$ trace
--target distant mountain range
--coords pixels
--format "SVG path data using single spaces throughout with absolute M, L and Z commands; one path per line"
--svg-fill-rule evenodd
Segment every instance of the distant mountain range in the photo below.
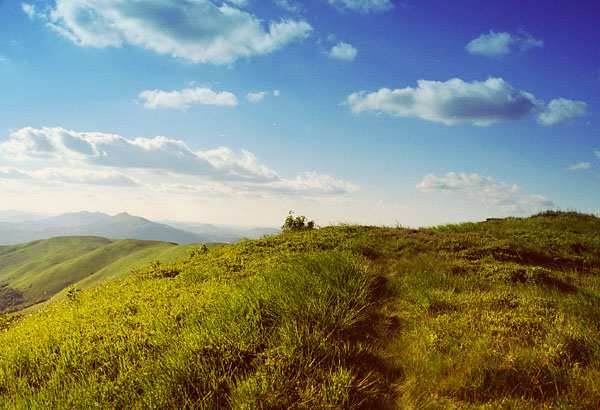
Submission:
M 39 214 L 29 214 L 18 211 L 0 211 L 0 245 L 11 245 L 60 236 L 96 236 L 114 239 L 135 239 L 171 242 L 179 244 L 200 243 L 233 243 L 245 238 L 251 239 L 280 232 L 274 228 L 256 228 L 248 229 L 236 227 L 218 226 L 208 224 L 179 222 L 158 223 L 126 213 L 122 213 L 112 216 L 98 212 L 94 213 L 88 212 L 69 213 L 50 217 Z

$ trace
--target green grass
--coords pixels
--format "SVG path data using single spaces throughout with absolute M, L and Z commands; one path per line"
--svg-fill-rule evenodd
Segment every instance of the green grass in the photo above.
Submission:
M 54 408 L 343 409 L 550 408 L 597 409 L 600 405 L 600 219 L 585 214 L 553 212 L 526 218 L 446 226 L 418 230 L 347 225 L 281 235 L 195 253 L 173 264 L 155 262 L 143 271 L 79 292 L 71 288 L 64 299 L 28 316 L 0 318 L 0 408 Z
M 4 286 L 0 291 L 0 310 L 8 309 L 18 310 L 47 300 L 69 286 L 81 288 L 88 287 L 110 278 L 120 277 L 129 273 L 134 266 L 145 267 L 154 259 L 173 262 L 186 256 L 190 245 L 177 246 L 167 242 L 132 240 L 111 240 L 99 237 L 83 236 L 81 237 L 60 237 L 26 243 L 20 245 L 0 247 L 0 285 Z

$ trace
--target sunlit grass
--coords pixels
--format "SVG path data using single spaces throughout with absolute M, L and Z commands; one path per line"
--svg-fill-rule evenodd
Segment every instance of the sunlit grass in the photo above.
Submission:
M 26 318 L 0 320 L 0 405 L 4 408 L 226 408 L 243 409 L 316 408 L 337 409 L 360 408 L 598 408 L 600 401 L 600 247 L 598 218 L 572 213 L 547 213 L 528 218 L 449 226 L 418 230 L 347 225 L 282 235 L 196 253 L 176 264 L 156 263 L 132 276 L 81 292 L 71 291 L 64 300 Z

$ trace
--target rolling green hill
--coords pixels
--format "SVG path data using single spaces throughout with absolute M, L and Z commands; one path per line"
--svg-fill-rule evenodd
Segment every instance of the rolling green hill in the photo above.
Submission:
M 191 246 L 187 245 L 177 246 L 171 243 L 154 241 L 132 240 L 112 240 L 91 236 L 80 237 L 60 237 L 26 243 L 19 245 L 0 247 L 0 310 L 9 309 L 14 310 L 24 308 L 45 301 L 69 286 L 85 288 L 111 277 L 120 277 L 130 272 L 133 267 L 145 267 L 153 260 L 160 260 L 165 262 L 174 261 L 185 256 Z
M 0 317 L 0 408 L 207 409 L 439 409 L 454 408 L 477 409 L 597 409 L 600 405 L 600 218 L 574 213 L 548 212 L 527 218 L 514 218 L 423 229 L 389 228 L 346 225 L 283 234 L 195 253 L 173 264 L 152 264 L 148 269 L 78 292 L 71 290 L 64 299 L 29 315 Z

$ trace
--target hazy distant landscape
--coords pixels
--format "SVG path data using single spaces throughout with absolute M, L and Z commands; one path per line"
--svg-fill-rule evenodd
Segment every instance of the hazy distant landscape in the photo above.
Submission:
M 202 243 L 233 243 L 241 239 L 255 239 L 265 235 L 279 233 L 279 228 L 252 228 L 217 226 L 209 224 L 174 222 L 159 223 L 125 213 L 121 213 L 113 216 L 97 212 L 93 213 L 89 212 L 69 213 L 50 217 L 14 211 L 0 211 L 0 245 L 11 245 L 60 236 L 80 236 L 85 235 L 98 236 L 113 239 L 136 239 L 171 242 L 179 244 Z
M 276 228 L 251 228 L 171 221 L 159 223 L 125 213 L 112 216 L 98 212 L 79 212 L 51 216 L 11 210 L 0 211 L 0 311 L 17 311 L 49 300 L 68 287 L 87 288 L 109 279 L 119 278 L 128 275 L 135 269 L 145 268 L 153 261 L 164 263 L 174 262 L 184 257 L 193 249 L 206 245 L 212 248 L 219 244 L 234 243 L 244 239 L 254 239 L 281 232 Z

